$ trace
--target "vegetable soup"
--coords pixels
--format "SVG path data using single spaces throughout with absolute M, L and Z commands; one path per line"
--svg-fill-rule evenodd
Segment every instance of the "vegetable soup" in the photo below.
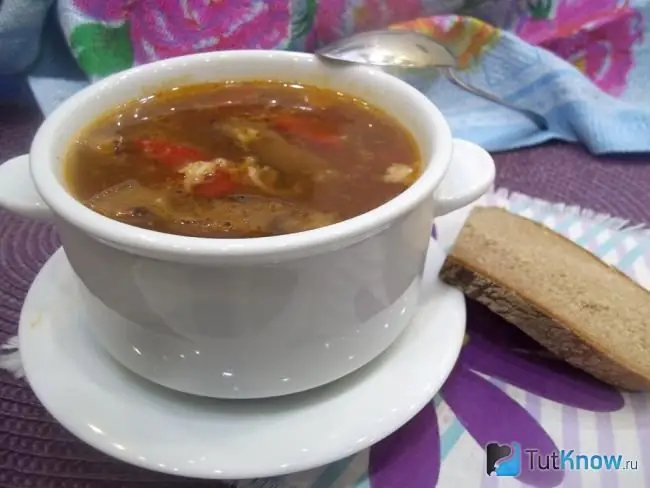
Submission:
M 363 101 L 335 91 L 306 85 L 261 81 L 216 83 L 175 88 L 127 103 L 101 118 L 78 135 L 68 152 L 65 169 L 67 186 L 72 195 L 89 208 L 109 218 L 138 227 L 169 233 L 196 237 L 237 238 L 270 236 L 304 231 L 325 226 L 354 217 L 382 205 L 403 191 L 418 177 L 421 166 L 419 152 L 411 135 L 392 117 Z

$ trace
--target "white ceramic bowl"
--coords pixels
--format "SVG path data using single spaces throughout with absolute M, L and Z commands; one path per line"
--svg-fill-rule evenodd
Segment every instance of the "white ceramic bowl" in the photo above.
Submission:
M 0 165 L 0 205 L 23 215 L 54 221 L 71 265 L 86 287 L 84 291 L 93 312 L 93 332 L 110 354 L 129 369 L 157 383 L 184 392 L 223 398 L 250 398 L 276 396 L 301 391 L 331 382 L 361 367 L 383 352 L 408 324 L 416 307 L 433 218 L 470 203 L 487 190 L 494 178 L 494 162 L 486 152 L 474 144 L 453 139 L 441 113 L 427 98 L 403 81 L 368 66 L 325 66 L 312 55 L 273 51 L 230 51 L 191 55 L 145 65 L 108 77 L 69 98 L 50 115 L 37 132 L 29 153 Z M 411 187 L 389 202 L 365 214 L 325 228 L 283 236 L 248 239 L 206 239 L 165 234 L 126 225 L 94 213 L 68 194 L 62 180 L 63 155 L 78 131 L 114 106 L 163 88 L 209 81 L 270 79 L 315 84 L 360 97 L 392 114 L 415 136 L 426 168 Z

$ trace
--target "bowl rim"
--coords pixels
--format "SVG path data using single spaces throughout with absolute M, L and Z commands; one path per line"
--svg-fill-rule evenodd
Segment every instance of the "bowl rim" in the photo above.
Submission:
M 407 189 L 389 201 L 363 214 L 325 227 L 296 233 L 265 237 L 223 239 L 182 236 L 144 229 L 113 220 L 90 210 L 68 193 L 56 174 L 55 165 L 59 159 L 52 148 L 60 128 L 72 118 L 78 119 L 81 112 L 99 96 L 129 81 L 160 73 L 160 67 L 172 79 L 208 63 L 246 62 L 251 63 L 261 62 L 272 63 L 274 59 L 289 58 L 298 63 L 311 63 L 320 62 L 314 54 L 282 51 L 248 50 L 233 50 L 192 54 L 142 65 L 112 75 L 86 87 L 63 102 L 42 124 L 32 142 L 30 153 L 30 171 L 37 190 L 45 202 L 56 215 L 73 226 L 111 246 L 132 253 L 174 261 L 189 257 L 193 260 L 227 260 L 271 256 L 275 258 L 306 256 L 329 249 L 343 247 L 363 240 L 375 234 L 429 198 L 431 202 L 433 219 L 433 193 L 442 180 L 451 158 L 452 137 L 450 129 L 442 113 L 424 94 L 400 79 L 370 66 L 354 66 L 355 76 L 367 78 L 369 83 L 380 83 L 389 92 L 400 96 L 411 104 L 410 110 L 424 111 L 438 140 L 428 161 L 423 161 L 424 169 L 418 179 Z

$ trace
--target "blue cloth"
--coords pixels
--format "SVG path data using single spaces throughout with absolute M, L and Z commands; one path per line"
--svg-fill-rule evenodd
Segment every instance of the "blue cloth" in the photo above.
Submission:
M 44 20 L 52 0 L 0 0 L 0 103 L 18 103 L 30 99 L 26 89 L 24 76 L 20 73 L 36 60 L 39 50 L 40 38 Z
M 528 44 L 510 33 L 504 33 L 498 44 L 481 59 L 480 69 L 460 73 L 463 79 L 510 102 L 544 116 L 548 126 L 548 130 L 541 130 L 528 118 L 520 113 L 466 93 L 445 79 L 424 75 L 405 78 L 426 94 L 444 113 L 456 137 L 473 141 L 492 151 L 508 150 L 536 145 L 551 140 L 583 143 L 593 154 L 636 152 L 650 152 L 650 83 L 644 73 L 640 81 L 647 87 L 642 94 L 636 93 L 621 97 L 610 96 L 597 87 L 572 65 L 548 51 Z
M 52 0 L 1 0 L 0 5 L 0 74 L 5 75 L 14 74 L 23 70 L 34 61 L 38 53 L 41 33 L 43 23 Z

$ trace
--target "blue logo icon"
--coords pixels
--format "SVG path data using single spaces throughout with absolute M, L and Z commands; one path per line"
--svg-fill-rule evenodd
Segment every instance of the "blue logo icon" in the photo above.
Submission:
M 509 445 L 494 442 L 486 445 L 486 472 L 489 477 L 494 473 L 498 477 L 516 477 L 520 475 L 521 471 L 521 447 L 519 443 L 514 442 Z

